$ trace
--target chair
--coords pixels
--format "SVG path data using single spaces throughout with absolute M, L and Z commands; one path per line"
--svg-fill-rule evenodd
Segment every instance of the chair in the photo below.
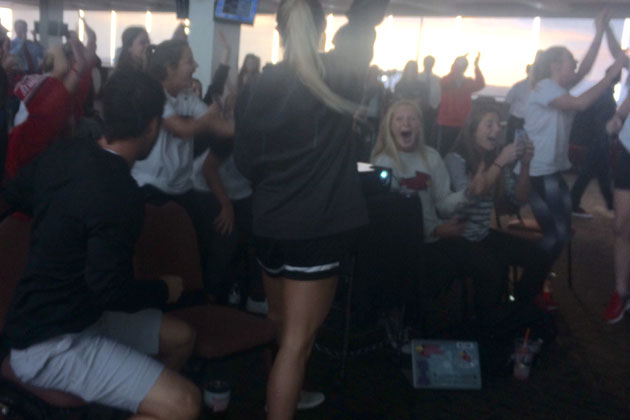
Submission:
M 534 241 L 538 241 L 542 239 L 543 234 L 542 230 L 535 219 L 523 219 L 520 213 L 520 209 L 509 203 L 503 198 L 496 198 L 494 207 L 496 225 L 500 229 L 504 230 L 501 217 L 505 216 L 517 218 L 509 221 L 506 225 L 506 230 L 518 236 Z M 572 251 L 572 242 L 574 233 L 576 228 L 572 227 L 571 238 L 567 244 L 567 286 L 573 291 Z M 515 267 L 512 268 L 516 271 Z
M 275 327 L 270 320 L 251 315 L 232 308 L 205 303 L 200 262 L 194 228 L 188 215 L 182 207 L 171 201 L 162 206 L 145 205 L 145 225 L 135 248 L 134 267 L 136 278 L 157 278 L 163 274 L 172 274 L 181 276 L 184 280 L 185 295 L 182 299 L 193 304 L 187 307 L 176 309 L 169 313 L 191 324 L 198 334 L 194 355 L 206 359 L 211 359 L 223 357 L 266 345 L 275 341 L 276 335 Z
M 30 222 L 13 217 L 6 217 L 0 224 L 0 279 L 2 283 L 0 290 L 0 331 L 3 327 L 5 319 L 14 291 L 25 268 L 28 255 L 30 228 Z M 67 393 L 30 386 L 21 382 L 15 375 L 11 368 L 9 355 L 3 356 L 1 366 L 1 372 L 2 380 L 12 384 L 43 401 L 49 405 L 58 408 L 67 409 L 85 406 L 86 402 L 75 396 Z M 0 395 L 0 402 L 6 403 L 4 395 Z M 15 407 L 8 406 L 9 413 Z

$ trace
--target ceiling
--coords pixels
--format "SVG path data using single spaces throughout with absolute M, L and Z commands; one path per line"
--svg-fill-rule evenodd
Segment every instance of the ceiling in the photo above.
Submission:
M 615 18 L 630 17 L 630 1 L 626 0 L 522 0 L 391 0 L 389 13 L 396 15 L 437 16 L 514 16 L 525 17 L 529 16 L 568 17 L 592 17 L 604 6 L 610 7 Z M 106 10 L 132 10 L 175 11 L 175 0 L 63 0 L 65 9 Z M 352 0 L 321 0 L 328 13 L 343 13 L 348 7 Z M 280 0 L 259 0 L 259 13 L 274 13 Z M 39 5 L 39 0 L 22 0 L 18 1 L 2 1 L 2 3 L 16 6 L 28 4 L 34 6 Z

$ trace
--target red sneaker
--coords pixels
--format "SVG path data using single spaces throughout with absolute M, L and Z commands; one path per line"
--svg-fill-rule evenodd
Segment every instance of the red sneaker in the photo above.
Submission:
M 559 306 L 558 302 L 554 299 L 551 293 L 545 292 L 541 292 L 536 296 L 534 300 L 534 304 L 542 310 L 546 312 L 550 312 L 556 310 Z
M 626 297 L 623 298 L 615 291 L 612 296 L 608 306 L 604 312 L 603 317 L 609 324 L 613 324 L 619 322 L 623 317 L 625 311 L 630 309 L 630 300 Z
M 549 292 L 543 292 L 543 300 L 546 311 L 549 312 L 557 309 L 559 306 L 558 302 L 554 299 L 553 295 Z

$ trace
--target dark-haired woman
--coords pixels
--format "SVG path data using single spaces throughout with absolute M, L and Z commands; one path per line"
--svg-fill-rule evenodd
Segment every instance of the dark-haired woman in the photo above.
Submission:
M 530 196 L 530 204 L 535 217 L 543 231 L 542 247 L 554 261 L 558 257 L 571 235 L 571 221 L 572 207 L 570 194 L 561 173 L 571 167 L 568 156 L 569 137 L 570 129 L 575 111 L 584 110 L 598 98 L 618 75 L 628 60 L 619 48 L 616 57 L 616 61 L 603 79 L 590 89 L 578 96 L 572 96 L 568 91 L 574 86 L 589 72 L 598 51 L 604 32 L 608 25 L 609 15 L 604 11 L 596 19 L 596 34 L 584 60 L 576 72 L 576 61 L 566 48 L 560 46 L 552 47 L 539 54 L 533 68 L 533 86 L 527 103 L 524 129 L 536 148 L 528 172 L 531 178 L 532 190 Z M 523 170 L 517 165 L 516 172 Z
M 209 202 L 193 192 L 193 136 L 202 133 L 211 133 L 220 138 L 230 138 L 233 134 L 233 125 L 224 119 L 220 113 L 210 108 L 197 96 L 191 91 L 192 76 L 197 66 L 188 43 L 184 41 L 168 40 L 160 44 L 150 54 L 148 73 L 160 82 L 165 91 L 167 99 L 164 109 L 163 121 L 155 147 L 146 159 L 136 162 L 132 170 L 132 175 L 143 190 L 148 200 L 156 204 L 174 200 L 185 208 L 191 217 L 197 233 L 207 291 L 215 297 L 223 291 L 213 289 L 210 280 L 225 276 L 211 255 L 215 233 L 212 223 L 212 214 L 218 213 L 219 207 L 217 201 Z
M 484 263 L 498 267 L 500 271 L 507 272 L 509 265 L 517 265 L 523 268 L 523 275 L 515 285 L 515 297 L 521 301 L 531 303 L 542 290 L 542 284 L 550 269 L 550 260 L 544 251 L 531 241 L 519 238 L 490 228 L 491 215 L 497 194 L 506 194 L 499 199 L 505 199 L 514 206 L 519 207 L 527 202 L 530 189 L 529 177 L 526 170 L 522 170 L 517 178 L 512 171 L 513 163 L 519 159 L 523 169 L 528 168 L 534 151 L 533 144 L 528 139 L 523 143 L 510 143 L 502 148 L 499 140 L 500 128 L 500 114 L 498 108 L 490 104 L 480 104 L 473 109 L 462 129 L 452 152 L 446 155 L 445 163 L 449 171 L 452 186 L 455 191 L 469 189 L 469 202 L 461 211 L 461 218 L 467 220 L 462 236 L 477 246 L 476 258 L 483 258 Z M 540 304 L 545 304 L 541 295 Z
M 247 54 L 244 59 L 243 64 L 237 78 L 237 88 L 238 92 L 241 92 L 246 84 L 253 83 L 260 74 L 260 57 L 253 54 Z
M 132 26 L 125 29 L 122 35 L 122 45 L 120 55 L 116 61 L 116 69 L 130 68 L 144 71 L 147 69 L 148 49 L 150 42 L 149 36 L 147 32 L 143 27 Z
M 322 7 L 317 0 L 284 0 L 280 3 L 277 19 L 279 32 L 285 46 L 285 59 L 276 66 L 267 66 L 247 95 L 239 100 L 237 112 L 237 133 L 234 156 L 239 170 L 253 182 L 253 232 L 256 237 L 257 256 L 264 273 L 264 283 L 269 305 L 269 317 L 277 323 L 279 349 L 270 372 L 267 390 L 268 419 L 290 419 L 294 415 L 306 366 L 317 331 L 327 315 L 335 293 L 341 260 L 352 251 L 353 230 L 367 223 L 367 214 L 356 169 L 355 146 L 352 142 L 352 115 L 361 97 L 364 78 L 371 59 L 375 33 L 373 27 L 382 20 L 388 0 L 356 0 L 348 13 L 349 23 L 336 34 L 334 51 L 321 55 L 317 51 L 326 23 Z

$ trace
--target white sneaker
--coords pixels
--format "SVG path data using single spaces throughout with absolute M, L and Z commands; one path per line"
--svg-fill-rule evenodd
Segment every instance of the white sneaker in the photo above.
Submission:
M 615 219 L 615 211 L 602 206 L 597 206 L 597 207 L 593 209 L 593 212 L 598 215 L 604 218 L 612 220 Z
M 297 410 L 305 410 L 314 408 L 322 404 L 325 400 L 325 395 L 320 392 L 312 392 L 301 390 L 300 393 L 300 397 L 297 406 Z M 267 405 L 265 405 L 265 412 L 269 411 Z
M 246 303 L 246 311 L 256 314 L 265 315 L 268 313 L 268 302 L 266 298 L 261 301 L 254 300 L 248 296 Z
M 314 408 L 322 404 L 325 400 L 325 395 L 320 392 L 312 392 L 301 390 L 300 393 L 300 397 L 297 406 L 297 410 L 305 410 Z

